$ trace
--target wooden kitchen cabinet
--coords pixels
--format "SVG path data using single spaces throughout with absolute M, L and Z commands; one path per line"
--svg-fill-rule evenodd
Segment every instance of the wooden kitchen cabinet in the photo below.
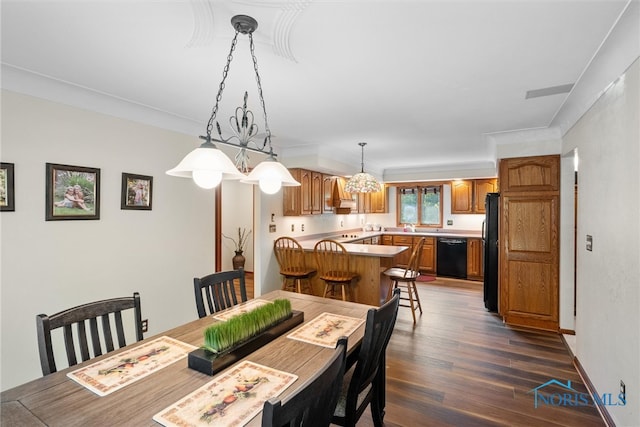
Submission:
M 393 245 L 393 236 L 391 235 L 382 235 L 380 239 L 380 244 L 385 245 Z
M 483 251 L 482 240 L 479 238 L 467 238 L 467 280 L 483 280 Z
M 359 193 L 356 195 L 357 205 L 357 209 L 354 213 L 387 213 L 387 195 L 386 186 L 383 185 L 381 192 L 367 193 Z
M 462 180 L 460 181 L 453 181 L 451 184 L 451 214 L 469 214 L 473 213 L 473 180 Z
M 336 178 L 331 175 L 322 174 L 322 213 L 328 213 L 333 212 L 333 188 Z
M 494 177 L 487 179 L 481 179 L 454 181 L 451 184 L 451 214 L 485 214 L 484 202 L 487 193 L 497 191 L 497 181 Z
M 283 194 L 283 216 L 295 216 L 315 214 L 320 214 L 322 211 L 323 200 L 322 175 L 321 173 L 298 168 L 294 168 L 289 170 L 292 175 L 302 185 L 294 187 L 284 187 Z
M 435 237 L 425 237 L 425 241 L 422 252 L 419 264 L 420 271 L 424 273 L 436 273 L 436 252 Z M 420 240 L 420 237 L 413 237 L 414 245 Z
M 406 246 L 410 248 L 397 256 L 396 261 L 398 265 L 407 266 L 410 259 L 413 248 L 413 236 L 397 235 L 393 235 L 393 246 Z
M 560 157 L 557 155 L 502 159 L 499 168 L 500 191 L 499 282 L 499 311 L 507 324 L 543 329 L 557 332 L 559 328 L 559 239 L 560 232 L 559 189 Z
M 481 214 L 486 214 L 485 205 L 485 201 L 487 193 L 492 193 L 498 191 L 497 179 L 478 179 L 474 181 L 474 213 Z

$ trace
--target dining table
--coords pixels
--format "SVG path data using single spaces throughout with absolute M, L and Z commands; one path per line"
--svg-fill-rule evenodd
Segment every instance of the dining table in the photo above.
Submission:
M 287 336 L 325 313 L 361 320 L 348 336 L 347 354 L 353 357 L 357 352 L 363 337 L 367 312 L 372 306 L 351 302 L 323 298 L 305 294 L 276 290 L 260 296 L 255 299 L 270 301 L 283 298 L 291 301 L 292 310 L 305 313 L 303 323 L 259 348 L 232 365 L 211 376 L 188 367 L 188 357 L 181 358 L 104 396 L 99 395 L 70 378 L 68 374 L 106 359 L 141 348 L 158 339 L 165 337 L 196 347 L 202 346 L 204 329 L 217 321 L 213 316 L 222 312 L 195 320 L 98 357 L 1 392 L 0 426 L 157 426 L 161 424 L 154 420 L 154 416 L 209 383 L 216 378 L 243 362 L 251 362 L 298 377 L 276 397 L 282 399 L 296 392 L 299 386 L 319 372 L 333 354 L 334 349 L 291 338 Z M 260 412 L 242 424 L 250 426 L 260 426 L 262 413 Z

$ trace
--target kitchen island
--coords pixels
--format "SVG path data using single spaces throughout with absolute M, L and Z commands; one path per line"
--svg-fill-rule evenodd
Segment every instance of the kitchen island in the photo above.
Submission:
M 375 306 L 380 306 L 386 299 L 392 282 L 382 273 L 387 269 L 396 265 L 398 256 L 410 248 L 406 246 L 393 246 L 368 244 L 342 243 L 350 257 L 351 270 L 358 273 L 359 277 L 353 281 L 349 289 L 349 296 L 351 301 Z M 299 240 L 305 252 L 305 261 L 308 266 L 316 266 L 313 250 L 318 239 Z M 312 289 L 315 295 L 323 296 L 325 283 L 316 275 L 311 278 Z

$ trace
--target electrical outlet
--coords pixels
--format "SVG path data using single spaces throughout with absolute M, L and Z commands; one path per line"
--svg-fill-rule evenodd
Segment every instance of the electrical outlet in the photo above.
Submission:
M 305 224 L 301 224 L 301 231 L 304 232 L 304 227 L 305 229 L 304 225 Z
M 447 224 L 448 226 L 452 226 L 453 225 L 453 221 L 454 220 L 451 219 L 447 220 Z
M 148 332 L 148 319 L 144 319 L 143 321 L 142 319 L 142 332 Z
M 593 239 L 591 235 L 587 235 L 586 238 L 586 250 L 588 251 L 592 251 L 593 245 Z
M 276 224 L 269 224 L 269 232 L 272 233 L 276 232 Z
M 294 232 L 295 230 L 295 224 L 291 224 L 291 232 Z
M 344 227 L 344 223 L 341 219 L 340 223 L 340 227 Z
M 626 388 L 625 384 L 621 379 L 620 382 L 620 395 L 619 397 L 620 399 L 625 401 L 626 403 Z

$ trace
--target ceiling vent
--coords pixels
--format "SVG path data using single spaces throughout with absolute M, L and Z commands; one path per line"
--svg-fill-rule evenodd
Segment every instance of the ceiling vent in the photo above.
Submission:
M 574 84 L 566 84 L 562 85 L 533 90 L 527 91 L 526 94 L 525 99 L 535 98 L 540 97 L 548 96 L 565 93 L 569 93 L 573 88 Z

